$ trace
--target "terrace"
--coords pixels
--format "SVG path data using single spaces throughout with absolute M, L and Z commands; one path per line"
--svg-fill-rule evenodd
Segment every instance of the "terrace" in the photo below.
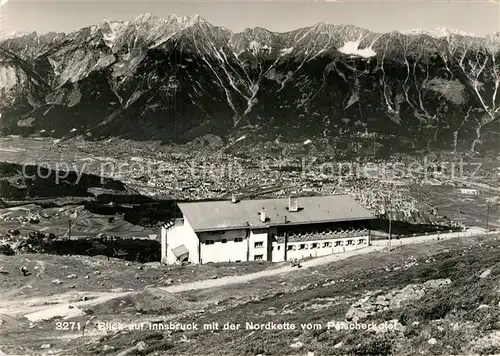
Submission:
M 348 229 L 338 228 L 334 228 L 330 229 L 319 229 L 315 231 L 302 231 L 304 232 L 290 231 L 288 234 L 288 242 L 316 241 L 323 240 L 341 239 L 367 236 L 369 234 L 369 230 L 366 228 L 352 228 Z M 278 242 L 284 242 L 284 236 L 278 237 Z

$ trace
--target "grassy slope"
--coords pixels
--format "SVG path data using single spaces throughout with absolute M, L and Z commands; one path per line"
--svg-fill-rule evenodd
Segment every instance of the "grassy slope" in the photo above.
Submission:
M 131 320 L 139 317 L 136 313 L 140 310 L 143 317 L 154 317 L 160 314 L 179 314 L 186 310 L 200 309 L 213 301 L 190 298 L 183 300 L 151 287 L 168 285 L 164 281 L 171 279 L 176 284 L 208 279 L 214 276 L 222 277 L 246 274 L 279 267 L 268 262 L 256 263 L 209 264 L 200 266 L 159 266 L 155 264 L 140 264 L 113 258 L 109 260 L 102 256 L 91 257 L 85 256 L 62 256 L 43 254 L 24 254 L 26 255 L 6 256 L 0 255 L 0 308 L 4 312 L 0 316 L 0 351 L 9 354 L 28 354 L 39 353 L 41 344 L 51 344 L 53 348 L 63 348 L 67 341 L 64 337 L 72 337 L 73 332 L 63 332 L 55 330 L 55 320 L 37 323 L 34 328 L 21 315 L 33 311 L 31 307 L 49 308 L 62 298 L 68 299 L 67 303 L 80 301 L 82 296 L 94 292 L 106 292 L 122 290 L 134 290 L 131 295 L 109 301 L 91 308 L 92 314 L 106 320 L 113 318 Z M 19 269 L 24 264 L 32 274 L 24 278 Z M 60 279 L 63 284 L 52 284 L 53 279 Z M 84 322 L 90 319 L 90 315 L 77 320 Z M 78 277 L 74 279 L 65 278 L 73 273 Z M 73 354 L 72 351 L 63 351 L 62 355 Z M 29 306 L 23 310 L 23 305 Z
M 233 263 L 178 266 L 170 267 L 154 263 L 142 265 L 138 263 L 114 258 L 107 259 L 103 256 L 63 256 L 43 254 L 24 254 L 26 255 L 6 256 L 0 255 L 0 295 L 21 287 L 29 282 L 30 288 L 25 288 L 15 296 L 22 299 L 33 296 L 39 297 L 69 291 L 73 285 L 76 290 L 105 292 L 115 288 L 132 289 L 141 289 L 148 285 L 153 286 L 165 286 L 165 280 L 170 279 L 176 284 L 208 279 L 215 275 L 219 277 L 239 275 L 260 271 L 278 266 L 267 262 L 257 263 Z M 34 275 L 23 278 L 18 268 L 24 265 Z M 39 263 L 43 264 L 44 271 L 39 277 L 33 278 L 40 270 Z M 69 274 L 77 274 L 77 279 L 66 279 Z M 51 283 L 55 279 L 59 279 L 64 282 L 59 285 Z M 84 277 L 88 275 L 88 280 Z
M 185 293 L 182 298 L 200 299 L 204 298 L 219 299 L 245 295 L 250 299 L 260 295 L 259 299 L 233 307 L 229 302 L 215 305 L 194 317 L 185 318 L 185 322 L 207 323 L 228 321 L 242 324 L 242 330 L 213 332 L 209 331 L 167 332 L 145 331 L 121 332 L 115 335 L 103 337 L 96 346 L 83 346 L 82 341 L 73 341 L 71 347 L 76 347 L 84 354 L 109 354 L 132 347 L 140 340 L 144 340 L 148 346 L 144 351 L 131 350 L 131 354 L 192 354 L 265 355 L 304 354 L 312 350 L 316 355 L 349 354 L 413 354 L 422 352 L 428 354 L 469 353 L 475 351 L 469 342 L 500 328 L 499 320 L 500 312 L 498 306 L 500 295 L 497 290 L 500 280 L 500 242 L 495 239 L 474 238 L 449 241 L 428 245 L 416 245 L 398 249 L 390 254 L 383 252 L 365 256 L 360 256 L 316 269 L 301 270 L 284 278 L 265 279 L 239 286 Z M 319 323 L 325 326 L 330 320 L 342 321 L 350 305 L 369 291 L 387 291 L 437 278 L 451 278 L 452 285 L 432 293 L 400 310 L 387 311 L 363 322 L 381 322 L 397 318 L 407 329 L 403 332 L 378 333 L 364 330 L 349 331 L 327 330 L 301 331 L 299 323 Z M 287 322 L 297 324 L 299 330 L 279 331 L 257 331 L 245 330 L 245 322 L 265 323 L 271 321 L 275 323 Z M 493 272 L 486 278 L 480 280 L 479 275 L 489 267 Z M 297 340 L 305 345 L 300 350 L 289 346 Z M 105 344 L 115 347 L 115 351 L 100 351 Z M 483 351 L 489 353 L 500 352 L 500 348 L 490 347 Z M 413 255 L 419 265 L 409 267 L 408 263 Z M 432 337 L 438 340 L 434 346 L 426 343 Z M 321 285 L 333 279 L 337 283 L 327 286 Z M 488 309 L 476 310 L 482 304 L 490 305 Z M 428 260 L 431 255 L 436 261 Z

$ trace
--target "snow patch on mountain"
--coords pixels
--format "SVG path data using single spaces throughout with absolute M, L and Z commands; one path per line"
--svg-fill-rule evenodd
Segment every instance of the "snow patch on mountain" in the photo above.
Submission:
M 357 93 L 353 93 L 350 98 L 347 104 L 344 109 L 345 110 L 347 109 L 354 104 L 359 101 L 359 95 Z
M 233 142 L 234 143 L 241 141 L 245 139 L 246 139 L 246 135 L 244 135 L 240 137 Z
M 268 45 L 264 44 L 262 44 L 254 40 L 252 40 L 249 44 L 249 48 L 255 56 L 257 54 L 262 50 L 269 50 L 270 52 L 271 48 Z
M 361 39 L 356 41 L 351 41 L 345 42 L 343 46 L 338 49 L 338 51 L 344 54 L 354 55 L 359 56 L 364 58 L 368 58 L 376 56 L 376 52 L 370 47 L 368 47 L 360 49 L 359 47 L 361 43 Z
M 284 48 L 280 50 L 280 56 L 283 56 L 288 55 L 292 53 L 294 49 L 294 47 L 287 47 L 289 48 Z

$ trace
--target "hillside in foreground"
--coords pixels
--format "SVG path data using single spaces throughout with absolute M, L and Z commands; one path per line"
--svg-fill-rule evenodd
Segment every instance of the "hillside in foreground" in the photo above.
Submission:
M 221 287 L 176 293 L 164 282 L 167 276 L 182 275 L 182 282 L 188 280 L 192 267 L 185 267 L 181 274 L 174 268 L 155 269 L 110 261 L 85 258 L 85 265 L 78 268 L 78 278 L 67 282 L 57 266 L 70 264 L 80 257 L 43 256 L 43 272 L 36 277 L 36 292 L 26 289 L 11 302 L 32 310 L 42 295 L 53 294 L 45 304 L 57 306 L 63 295 L 81 295 L 90 290 L 122 291 L 122 295 L 94 297 L 102 301 L 82 307 L 75 301 L 73 308 L 84 313 L 66 320 L 87 324 L 84 337 L 80 331 L 58 331 L 54 329 L 58 318 L 47 321 L 24 322 L 15 327 L 15 322 L 7 321 L 0 331 L 5 343 L 3 351 L 31 354 L 50 350 L 53 354 L 110 355 L 220 354 L 235 355 L 305 355 L 311 352 L 316 356 L 342 354 L 363 355 L 386 354 L 408 355 L 413 354 L 492 354 L 500 352 L 500 290 L 500 242 L 497 237 L 488 237 L 452 239 L 445 241 L 402 246 L 389 253 L 385 251 L 372 252 L 321 266 L 298 269 L 268 277 L 252 280 L 244 284 L 231 284 Z M 201 330 L 150 330 L 150 323 L 167 326 L 171 323 L 195 323 Z M 104 332 L 98 330 L 98 322 L 119 322 L 125 330 Z M 197 272 L 216 278 L 218 266 L 200 266 Z M 282 325 L 280 330 L 253 329 L 245 323 Z M 92 273 L 88 279 L 79 274 L 94 269 L 104 271 L 105 279 Z M 113 281 L 113 274 L 122 275 L 127 270 L 137 276 Z M 222 330 L 226 322 L 241 325 L 239 330 Z M 203 330 L 203 325 L 219 323 L 220 330 Z M 226 265 L 224 275 L 239 274 L 237 269 Z M 363 325 L 388 325 L 376 330 L 362 330 Z M 129 325 L 138 325 L 145 322 L 144 330 L 128 330 Z M 50 281 L 57 276 L 63 280 L 62 285 L 52 286 Z M 359 330 L 336 330 L 346 323 Z M 301 324 L 317 325 L 311 330 L 302 330 Z M 22 256 L 4 257 L 3 262 L 14 261 Z M 19 323 L 24 318 L 17 316 Z M 3 279 L 12 278 L 4 274 Z

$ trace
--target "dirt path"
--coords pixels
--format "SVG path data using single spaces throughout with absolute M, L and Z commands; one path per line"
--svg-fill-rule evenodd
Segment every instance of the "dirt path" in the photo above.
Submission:
M 101 304 L 107 301 L 134 293 L 134 291 L 118 292 L 91 292 L 74 291 L 63 293 L 50 296 L 38 297 L 33 297 L 25 299 L 6 299 L 0 301 L 0 314 L 8 315 L 12 317 L 22 315 L 31 320 L 49 318 L 56 316 L 64 317 L 76 311 L 69 308 L 69 304 L 76 308 Z M 82 296 L 86 296 L 88 300 L 81 300 Z
M 158 288 L 170 293 L 178 293 L 193 290 L 198 290 L 243 283 L 260 278 L 273 276 L 296 271 L 297 267 L 285 266 L 285 267 L 238 276 L 230 276 L 217 279 L 204 280 L 190 283 L 167 287 L 160 287 Z M 386 246 L 371 246 L 357 250 L 320 257 L 309 260 L 302 263 L 302 269 L 318 266 L 349 258 L 353 256 L 365 254 L 384 249 Z
M 2 294 L 0 300 L 0 315 L 5 318 L 10 318 L 16 320 L 21 315 L 32 321 L 46 320 L 55 317 L 66 317 L 80 312 L 79 307 L 91 306 L 104 303 L 104 302 L 127 295 L 134 292 L 82 292 L 76 291 L 49 296 L 24 299 L 16 297 L 22 290 L 30 287 L 36 279 L 40 277 L 45 271 L 45 262 L 40 260 L 30 260 L 26 257 L 24 261 L 28 264 L 35 263 L 37 268 L 29 268 L 30 273 L 35 273 L 20 287 L 14 289 Z M 75 301 L 83 295 L 87 296 L 89 300 Z M 70 304 L 75 308 L 68 308 Z M 50 307 L 47 307 L 48 304 L 54 304 Z
M 126 296 L 134 292 L 107 293 L 103 292 L 82 292 L 74 291 L 53 296 L 38 298 L 32 298 L 24 300 L 10 300 L 7 298 L 2 298 L 0 312 L 13 316 L 21 314 L 29 320 L 33 322 L 50 319 L 54 317 L 68 317 L 75 316 L 80 312 L 80 308 L 83 307 L 101 304 L 110 300 Z M 169 287 L 159 287 L 158 289 L 171 293 L 177 293 L 190 290 L 197 290 L 242 283 L 244 283 L 255 279 L 288 273 L 296 271 L 296 267 L 287 266 L 283 267 L 235 277 L 231 276 L 218 279 L 203 280 L 196 282 Z M 305 269 L 345 259 L 357 255 L 364 254 L 383 249 L 386 246 L 371 246 L 358 250 L 315 258 L 302 263 L 302 268 Z M 45 268 L 42 261 L 36 261 L 40 267 L 38 273 L 23 286 L 10 293 L 13 293 L 27 287 L 32 280 L 42 274 Z M 90 300 L 82 301 L 75 301 L 81 293 L 87 295 Z M 54 304 L 48 307 L 47 304 Z M 69 307 L 71 304 L 73 308 Z
M 88 292 L 74 291 L 48 297 L 32 298 L 19 300 L 7 298 L 0 299 L 0 314 L 7 314 L 12 317 L 22 315 L 29 320 L 33 322 L 50 319 L 56 317 L 67 317 L 76 316 L 81 312 L 80 308 L 88 306 L 98 305 L 110 300 L 126 296 L 135 292 Z M 196 290 L 241 283 L 264 277 L 267 277 L 296 271 L 296 267 L 287 266 L 283 267 L 235 277 L 231 276 L 213 280 L 204 280 L 196 282 L 169 287 L 159 287 L 158 289 L 171 293 L 177 293 L 190 290 Z M 345 259 L 355 255 L 364 254 L 383 249 L 386 246 L 370 246 L 365 248 L 340 254 L 330 255 L 309 260 L 302 263 L 302 268 L 305 269 Z M 9 293 L 12 295 L 29 285 L 32 281 L 43 273 L 45 269 L 43 261 L 36 261 L 39 268 L 37 275 L 33 276 L 26 284 Z M 76 301 L 83 293 L 90 299 L 83 301 Z M 48 307 L 47 304 L 53 304 Z
M 421 243 L 430 243 L 452 239 L 460 237 L 475 237 L 492 235 L 496 235 L 499 233 L 494 231 L 490 232 L 487 232 L 479 228 L 472 228 L 465 232 L 446 233 L 438 234 L 432 234 L 425 236 L 420 236 L 403 238 L 398 240 L 393 238 L 391 241 L 391 247 L 394 248 L 406 245 L 409 245 Z M 380 246 L 389 247 L 389 241 L 384 239 L 385 240 L 374 240 L 371 242 L 373 245 Z
M 53 307 L 29 313 L 24 315 L 30 321 L 34 322 L 51 319 L 55 317 L 62 317 L 64 318 L 83 315 L 83 313 L 80 308 L 90 306 L 101 304 L 108 301 L 134 293 L 135 292 L 119 292 L 117 293 L 98 293 L 94 294 L 95 299 L 75 302 L 66 301 L 65 303 L 59 304 Z M 70 309 L 70 305 L 73 307 Z

